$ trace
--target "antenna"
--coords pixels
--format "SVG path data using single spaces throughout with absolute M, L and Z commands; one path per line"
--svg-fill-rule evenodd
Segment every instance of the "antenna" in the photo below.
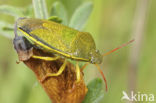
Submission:
M 117 50 L 126 46 L 134 41 L 134 39 L 133 39 L 128 42 L 124 44 L 123 44 L 120 46 L 112 50 L 107 52 L 104 54 L 102 55 L 104 56 L 108 55 L 116 51 Z
M 105 83 L 105 84 L 106 92 L 108 88 L 107 87 L 107 81 L 104 75 L 104 74 L 100 68 L 98 64 L 95 64 L 95 65 L 98 69 L 102 76 Z

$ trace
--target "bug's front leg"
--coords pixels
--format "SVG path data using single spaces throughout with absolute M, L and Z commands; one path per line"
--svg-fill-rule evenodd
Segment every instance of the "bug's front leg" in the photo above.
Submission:
M 33 55 L 30 57 L 37 59 L 39 59 L 47 61 L 52 61 L 56 60 L 60 58 L 59 56 L 53 57 L 45 57 L 47 56 L 43 57 L 45 56 L 39 56 Z

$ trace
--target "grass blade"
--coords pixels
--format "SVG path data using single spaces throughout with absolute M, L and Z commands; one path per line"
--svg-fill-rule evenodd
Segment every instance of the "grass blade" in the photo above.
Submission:
M 23 9 L 21 8 L 19 8 L 7 5 L 4 5 L 0 6 L 0 12 L 3 13 L 13 16 L 17 18 L 19 17 L 23 17 L 24 16 L 23 11 Z
M 13 25 L 10 24 L 6 22 L 2 21 L 0 21 L 0 35 L 2 35 L 8 38 L 12 39 L 14 37 L 13 30 Z

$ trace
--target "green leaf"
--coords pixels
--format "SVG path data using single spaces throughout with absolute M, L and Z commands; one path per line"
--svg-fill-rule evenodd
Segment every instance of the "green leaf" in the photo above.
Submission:
M 81 5 L 81 6 L 77 8 L 72 17 L 70 21 L 69 26 L 78 30 L 82 30 L 84 27 L 92 11 L 93 6 L 92 2 L 87 2 Z
M 33 10 L 33 6 L 31 5 L 28 6 L 24 8 L 24 13 L 25 17 L 27 17 L 32 18 L 34 13 Z
M 87 88 L 88 86 L 88 92 L 83 102 L 84 103 L 99 103 L 100 101 L 104 96 L 104 90 L 102 88 L 102 80 L 98 78 L 97 78 L 93 80 L 88 84 Z
M 0 35 L 2 35 L 8 38 L 12 39 L 14 36 L 13 32 L 14 28 L 13 29 L 14 26 L 6 22 L 2 21 L 0 21 Z
M 45 0 L 32 0 L 33 2 L 33 6 L 36 19 L 37 18 L 43 19 L 47 19 L 48 17 L 47 7 L 46 4 Z
M 58 18 L 60 17 L 54 16 L 52 16 L 48 18 L 48 20 L 53 21 L 58 23 L 62 23 L 62 19 Z
M 68 23 L 67 11 L 63 4 L 60 2 L 57 2 L 53 3 L 50 13 L 51 16 L 56 16 L 62 19 L 62 24 L 67 25 Z
M 68 12 L 68 17 L 71 17 L 77 7 L 81 4 L 82 4 L 83 1 L 88 1 L 86 0 L 58 0 L 61 1 L 63 3 L 66 8 L 66 9 Z M 68 20 L 69 20 L 69 19 L 68 18 Z
M 24 16 L 23 11 L 23 9 L 21 8 L 19 8 L 7 5 L 4 5 L 0 6 L 0 12 L 3 13 L 13 16 L 17 18 L 19 17 L 23 17 Z

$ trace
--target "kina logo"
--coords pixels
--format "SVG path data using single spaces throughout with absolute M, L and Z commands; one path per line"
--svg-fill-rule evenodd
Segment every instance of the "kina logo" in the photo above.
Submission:
M 124 90 L 122 93 L 123 95 L 121 99 L 123 102 L 123 100 L 132 101 L 146 101 L 151 102 L 155 101 L 154 96 L 155 98 L 154 94 L 148 94 L 139 92 L 135 93 L 132 91 L 131 91 L 129 96 Z

